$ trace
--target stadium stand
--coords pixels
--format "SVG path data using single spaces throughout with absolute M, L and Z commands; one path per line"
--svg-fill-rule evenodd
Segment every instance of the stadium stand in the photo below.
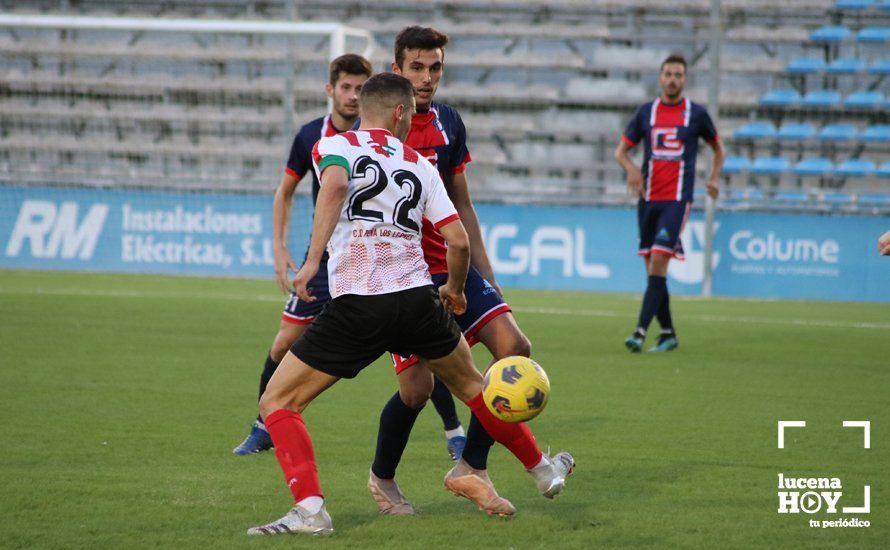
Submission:
M 298 37 L 290 46 L 282 39 L 254 36 L 179 36 L 174 42 L 144 33 L 109 33 L 4 29 L 0 39 L 0 178 L 12 181 L 106 185 L 160 186 L 271 191 L 277 182 L 288 140 L 282 123 L 288 67 L 294 66 L 295 100 L 292 129 L 323 112 L 326 47 L 317 37 Z M 689 96 L 704 102 L 708 79 L 709 0 L 682 0 L 668 4 L 654 0 L 558 0 L 545 3 L 528 0 L 421 0 L 408 5 L 394 0 L 297 0 L 294 7 L 299 21 L 336 21 L 372 31 L 376 37 L 375 69 L 387 69 L 393 35 L 405 25 L 420 23 L 438 27 L 453 36 L 439 98 L 457 106 L 464 115 L 474 159 L 472 176 L 475 198 L 505 201 L 628 203 L 621 172 L 610 156 L 633 108 L 656 95 L 658 63 L 670 52 L 681 52 L 690 60 Z M 877 0 L 725 0 L 718 129 L 729 150 L 725 168 L 726 198 L 733 208 L 773 208 L 780 195 L 782 209 L 842 206 L 855 211 L 863 196 L 890 194 L 886 173 L 890 136 L 887 116 L 890 64 L 885 44 L 890 40 L 890 2 Z M 282 20 L 289 13 L 285 0 L 196 0 L 148 1 L 0 0 L 0 7 L 9 12 Z M 888 202 L 869 200 L 866 208 L 889 208 Z M 825 198 L 826 188 L 846 198 Z

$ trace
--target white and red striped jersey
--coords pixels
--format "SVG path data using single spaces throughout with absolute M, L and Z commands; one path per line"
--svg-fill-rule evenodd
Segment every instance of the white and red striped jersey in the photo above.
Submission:
M 448 196 L 437 170 L 425 158 L 383 129 L 351 131 L 321 139 L 312 150 L 313 164 L 319 179 L 326 168 L 335 165 L 345 168 L 349 178 L 346 198 L 333 234 L 327 246 L 328 254 L 329 291 L 333 298 L 345 294 L 371 295 L 388 293 L 433 284 L 421 247 L 421 226 L 425 216 L 437 229 L 459 218 L 455 208 Z

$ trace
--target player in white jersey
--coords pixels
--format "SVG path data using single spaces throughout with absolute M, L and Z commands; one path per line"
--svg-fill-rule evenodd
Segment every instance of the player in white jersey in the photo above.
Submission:
M 361 98 L 362 126 L 356 131 L 322 139 L 313 150 L 313 159 L 321 184 L 307 259 L 293 282 L 300 299 L 312 301 L 312 291 L 307 285 L 317 272 L 326 245 L 328 252 L 329 289 L 333 298 L 286 355 L 270 381 L 260 401 L 260 412 L 274 443 L 275 453 L 296 504 L 282 519 L 247 530 L 249 534 L 270 535 L 285 533 L 328 534 L 333 530 L 320 487 L 312 443 L 300 413 L 317 396 L 344 376 L 350 379 L 385 352 L 420 356 L 457 397 L 467 403 L 492 438 L 508 447 L 533 476 L 539 488 L 555 494 L 562 490 L 566 473 L 542 454 L 526 424 L 510 424 L 495 418 L 482 401 L 482 376 L 473 365 L 470 349 L 451 313 L 461 314 L 467 307 L 463 289 L 469 266 L 469 239 L 439 176 L 429 162 L 401 142 L 407 134 L 415 107 L 412 83 L 396 74 L 379 74 L 365 82 Z M 436 226 L 449 243 L 447 254 L 449 280 L 435 291 L 421 248 L 421 224 L 424 217 Z

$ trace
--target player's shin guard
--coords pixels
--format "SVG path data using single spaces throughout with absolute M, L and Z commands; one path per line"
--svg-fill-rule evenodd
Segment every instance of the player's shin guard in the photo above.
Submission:
M 494 440 L 484 428 L 482 424 L 474 413 L 471 417 L 468 428 L 466 445 L 461 456 L 462 459 L 474 469 L 483 470 L 487 469 L 487 460 L 490 449 L 494 442 Z
M 323 496 L 320 487 L 312 443 L 307 429 L 300 414 L 294 411 L 283 409 L 279 409 L 266 416 L 265 424 L 274 444 L 276 457 L 283 471 L 287 484 L 293 495 L 296 503 L 311 496 Z
M 526 469 L 531 469 L 539 463 L 543 455 L 526 423 L 507 423 L 494 416 L 485 405 L 481 392 L 466 403 L 484 428 L 493 439 L 503 445 L 522 462 Z
M 271 357 L 271 355 L 267 355 L 264 365 L 263 371 L 261 375 L 259 386 L 258 399 L 261 398 L 271 378 L 280 363 L 275 361 Z M 262 419 L 258 414 L 257 420 L 262 423 Z
M 375 457 L 371 469 L 375 476 L 382 479 L 394 479 L 395 471 L 400 461 L 414 424 L 422 408 L 416 409 L 407 406 L 402 400 L 398 390 L 387 403 L 381 413 Z
M 657 311 L 656 316 L 663 333 L 669 330 L 673 331 L 672 315 L 670 309 L 670 301 L 668 289 L 665 282 L 665 286 L 662 300 Z
M 659 308 L 663 299 L 667 292 L 666 278 L 660 276 L 652 275 L 648 277 L 648 282 L 641 309 L 638 322 L 638 329 L 645 331 L 648 327 Z
M 452 395 L 445 384 L 435 377 L 435 384 L 431 396 L 431 400 L 443 422 L 445 431 L 457 429 L 460 425 Z

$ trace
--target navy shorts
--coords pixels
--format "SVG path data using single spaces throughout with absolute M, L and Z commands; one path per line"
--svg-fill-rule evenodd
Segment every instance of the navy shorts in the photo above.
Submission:
M 499 315 L 512 311 L 495 289 L 474 267 L 470 266 L 464 291 L 467 301 L 467 311 L 461 315 L 455 316 L 458 325 L 471 346 L 478 342 L 475 335 L 493 319 Z M 396 374 L 417 363 L 417 359 L 413 356 L 407 357 L 393 354 L 393 360 Z M 431 275 L 436 288 L 446 283 L 448 277 L 447 273 Z
M 639 200 L 638 205 L 639 243 L 638 255 L 649 257 L 652 253 L 671 256 L 680 260 L 684 260 L 684 253 L 680 237 L 690 212 L 692 203 L 688 201 L 649 201 Z
M 300 325 L 309 325 L 331 299 L 328 286 L 328 272 L 327 268 L 328 254 L 324 251 L 319 267 L 318 273 L 310 281 L 308 286 L 317 299 L 312 302 L 306 302 L 299 300 L 298 296 L 292 291 L 282 314 L 282 320 L 289 323 Z

